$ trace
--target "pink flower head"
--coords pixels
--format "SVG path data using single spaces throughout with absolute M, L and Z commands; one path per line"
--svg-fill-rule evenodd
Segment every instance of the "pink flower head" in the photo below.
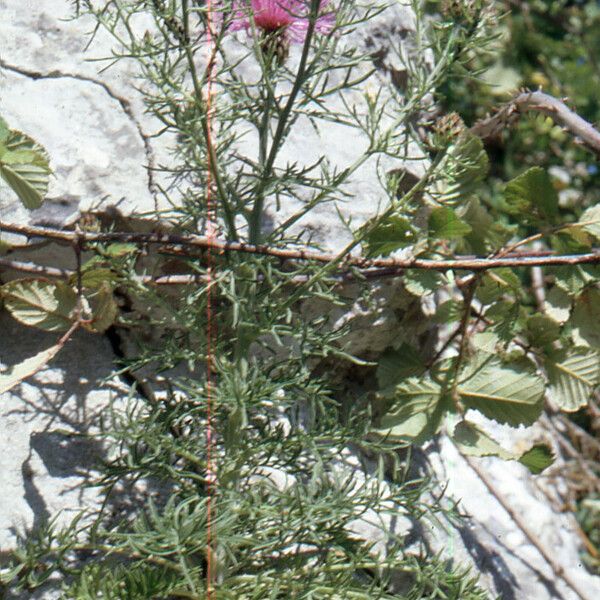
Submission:
M 252 20 L 256 28 L 266 33 L 282 32 L 289 41 L 303 44 L 309 24 L 311 0 L 233 0 L 232 7 L 233 18 L 227 27 L 231 31 L 248 30 L 252 28 Z M 335 15 L 333 11 L 324 11 L 330 0 L 321 0 L 317 19 L 315 25 L 315 31 L 324 34 L 331 33 L 335 22 Z

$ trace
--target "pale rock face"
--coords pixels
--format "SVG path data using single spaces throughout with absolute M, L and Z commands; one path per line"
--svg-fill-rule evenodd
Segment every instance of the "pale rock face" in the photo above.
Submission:
M 94 474 L 94 465 L 103 453 L 100 439 L 82 437 L 87 433 L 97 433 L 101 415 L 112 402 L 116 408 L 128 390 L 118 382 L 102 386 L 99 381 L 110 376 L 114 368 L 114 356 L 107 338 L 86 333 L 78 333 L 46 368 L 20 385 L 1 395 L 0 414 L 0 555 L 14 545 L 17 536 L 21 535 L 61 512 L 58 524 L 66 525 L 81 507 L 94 508 L 98 491 L 83 486 Z M 0 346 L 0 370 L 9 367 L 56 343 L 59 335 L 25 328 L 4 313 L 0 317 L 0 326 L 3 342 Z
M 91 20 L 67 21 L 71 4 L 68 0 L 0 0 L 2 51 L 0 113 L 14 129 L 21 129 L 48 148 L 55 173 L 45 207 L 29 215 L 11 200 L 6 189 L 0 189 L 0 219 L 54 225 L 72 222 L 80 210 L 117 206 L 125 216 L 134 218 L 157 208 L 145 167 L 153 159 L 156 164 L 168 155 L 169 143 L 148 138 L 158 127 L 144 112 L 139 96 L 130 88 L 134 80 L 133 64 L 125 61 L 99 74 L 100 64 L 85 59 L 109 55 L 113 42 L 102 32 L 86 54 L 87 34 L 93 26 Z M 64 523 L 78 508 L 94 505 L 95 495 L 80 486 L 93 472 L 94 459 L 103 451 L 100 446 L 57 431 L 86 432 L 97 425 L 97 418 L 112 396 L 123 394 L 123 389 L 98 383 L 113 372 L 113 351 L 105 338 L 79 333 L 47 368 L 0 399 L 0 551 L 13 547 L 17 531 L 23 532 L 62 509 Z M 461 531 L 447 524 L 430 532 L 410 530 L 410 524 L 400 513 L 398 527 L 418 546 L 421 542 L 440 551 L 449 562 L 471 564 L 488 590 L 506 600 L 541 600 L 577 598 L 551 570 L 522 531 L 448 439 L 443 437 L 420 454 L 442 483 L 449 481 L 447 495 L 459 500 L 471 519 Z M 580 546 L 569 515 L 554 510 L 538 488 L 537 481 L 520 465 L 487 458 L 477 463 L 511 505 L 530 525 L 560 564 L 579 579 L 591 599 L 600 597 L 599 580 L 586 574 L 578 558 Z M 385 283 L 376 297 L 374 317 L 359 298 L 349 313 L 334 313 L 334 323 L 352 319 L 355 329 L 346 341 L 354 352 L 376 355 L 391 344 L 422 339 L 430 330 L 419 301 L 406 295 L 400 283 Z M 405 76 L 402 58 L 389 51 L 389 37 L 403 40 L 403 49 L 410 54 L 414 14 L 399 2 L 356 35 L 356 43 L 364 44 L 373 54 L 378 71 L 369 85 L 402 87 Z M 325 126 L 318 133 L 303 124 L 288 139 L 280 157 L 280 165 L 300 157 L 308 161 L 326 152 L 333 164 L 344 165 L 353 160 L 365 142 L 338 125 Z M 4 314 L 0 316 L 0 365 L 11 365 L 56 342 L 55 336 L 21 328 Z M 339 206 L 357 227 L 377 211 L 382 191 L 372 164 L 367 164 L 347 186 L 353 197 Z M 315 232 L 315 240 L 331 250 L 340 249 L 351 238 L 333 206 L 324 206 L 301 223 Z M 43 264 L 73 267 L 63 248 L 36 245 L 20 255 Z M 356 531 L 383 545 L 389 523 L 369 514 L 369 522 L 356 522 Z M 355 469 L 360 459 L 351 453 L 340 459 L 340 470 Z M 273 222 L 286 216 L 299 205 L 283 207 L 278 214 L 271 208 Z M 290 485 L 284 472 L 270 474 L 277 485 Z M 405 166 L 390 159 L 380 166 L 385 171 Z M 424 171 L 424 161 L 411 168 L 417 177 Z M 502 437 L 502 429 L 488 422 L 488 426 Z M 523 440 L 532 435 L 531 430 L 522 430 Z M 243 33 L 234 44 L 242 44 Z M 251 139 L 246 150 L 253 152 Z

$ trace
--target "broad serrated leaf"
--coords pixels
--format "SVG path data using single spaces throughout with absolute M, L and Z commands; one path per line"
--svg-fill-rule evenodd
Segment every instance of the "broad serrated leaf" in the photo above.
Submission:
M 541 347 L 548 345 L 559 338 L 560 334 L 560 324 L 555 321 L 547 315 L 539 314 L 534 314 L 527 318 L 525 332 L 532 346 Z
M 439 191 L 435 195 L 437 201 L 444 204 L 456 204 L 466 201 L 471 194 L 473 194 L 487 174 L 489 169 L 489 160 L 482 141 L 476 136 L 466 132 L 461 134 L 457 142 L 448 148 L 447 152 L 443 178 L 438 187 Z
M 81 278 L 82 287 L 85 289 L 98 289 L 105 283 L 115 284 L 117 280 L 117 274 L 107 268 L 98 267 L 86 269 L 85 266 Z M 72 276 L 69 281 L 75 286 L 77 282 L 77 276 Z
M 460 383 L 457 390 L 464 405 L 477 410 L 487 417 L 502 423 L 511 425 L 532 424 L 541 414 L 544 389 L 544 383 L 540 377 L 520 367 L 502 364 L 499 360 L 494 359 L 485 364 L 475 375 Z
M 557 286 L 553 286 L 546 295 L 544 303 L 544 312 L 558 323 L 563 324 L 569 319 L 571 308 L 571 297 L 563 290 Z
M 55 282 L 43 279 L 21 279 L 12 281 L 0 287 L 0 295 L 4 300 L 5 307 L 15 319 L 26 325 L 33 326 L 48 331 L 65 331 L 73 324 L 73 313 L 77 303 L 77 295 L 71 287 L 61 282 Z
M 584 211 L 579 220 L 579 222 L 584 230 L 594 237 L 596 240 L 600 240 L 600 204 L 597 204 Z
M 399 249 L 404 248 L 415 243 L 417 237 L 411 223 L 407 218 L 396 216 L 392 216 L 381 223 L 364 238 L 363 243 L 367 257 L 386 256 Z M 370 225 L 367 223 L 366 228 Z
M 26 379 L 39 371 L 58 353 L 62 346 L 61 344 L 57 344 L 31 357 L 16 365 L 14 365 L 5 370 L 0 372 L 0 394 L 8 391 Z
M 554 459 L 550 448 L 544 444 L 538 444 L 522 454 L 506 450 L 488 434 L 475 425 L 466 421 L 462 421 L 456 425 L 451 437 L 463 455 L 481 457 L 490 456 L 495 456 L 505 460 L 515 460 L 521 463 L 529 469 L 531 473 L 538 474 L 553 463 Z
M 486 318 L 493 320 L 493 324 L 492 329 L 504 342 L 508 342 L 512 340 L 517 332 L 522 329 L 520 305 L 516 302 L 512 303 L 504 301 L 499 301 L 494 304 L 485 312 Z
M 484 304 L 490 304 L 499 299 L 504 295 L 508 293 L 517 294 L 520 287 L 520 281 L 517 275 L 509 268 L 501 268 L 496 270 L 485 273 L 481 279 L 481 282 L 477 288 L 476 293 L 476 297 Z
M 478 332 L 471 336 L 471 342 L 474 348 L 483 352 L 493 354 L 497 352 L 497 348 L 501 340 L 499 335 L 493 331 L 486 331 L 482 332 Z
M 481 75 L 482 80 L 489 86 L 490 93 L 503 100 L 506 98 L 507 94 L 513 95 L 522 85 L 524 75 L 522 71 L 505 65 L 502 59 L 499 59 Z
M 592 247 L 592 236 L 585 231 L 582 227 L 571 226 L 554 234 L 550 238 L 550 246 L 559 254 L 572 254 L 587 253 L 591 251 Z
M 84 325 L 85 327 L 95 332 L 101 333 L 107 330 L 114 322 L 118 314 L 118 307 L 115 301 L 112 288 L 109 283 L 105 281 L 93 297 L 87 297 L 92 311 L 92 318 L 90 322 Z
M 425 370 L 425 364 L 423 358 L 415 348 L 407 344 L 403 344 L 398 350 L 387 350 L 380 358 L 377 370 L 377 379 L 380 389 L 388 388 L 397 384 L 402 380 L 412 376 L 418 376 L 423 374 Z
M 552 223 L 558 214 L 558 195 L 552 184 L 551 179 L 544 169 L 537 167 L 532 167 L 508 183 L 505 187 L 504 195 L 507 212 L 523 222 L 532 222 L 539 221 Z
M 449 323 L 459 321 L 464 310 L 464 306 L 463 303 L 455 300 L 447 300 L 438 306 L 432 320 L 435 323 Z
M 559 266 L 548 269 L 548 272 L 554 274 L 556 286 L 563 290 L 566 293 L 573 296 L 577 295 L 588 285 L 600 279 L 600 270 L 594 265 L 570 265 L 566 266 Z
M 25 207 L 31 210 L 41 207 L 43 196 L 27 179 L 27 174 L 22 174 L 18 171 L 0 163 L 0 175 L 17 195 Z
M 545 366 L 550 386 L 551 397 L 563 410 L 571 412 L 579 410 L 582 406 L 586 405 L 593 390 L 600 382 L 600 355 L 595 351 L 588 348 L 578 347 L 556 353 L 552 356 L 545 359 Z
M 479 457 L 490 456 L 496 456 L 506 460 L 511 460 L 515 458 L 514 454 L 506 450 L 486 433 L 474 424 L 468 422 L 463 420 L 456 425 L 451 436 L 452 439 L 457 445 L 462 454 L 469 456 L 475 456 Z
M 537 444 L 523 454 L 518 460 L 522 464 L 528 468 L 531 473 L 538 474 L 554 463 L 554 456 L 551 448 L 545 444 Z
M 432 210 L 428 222 L 429 235 L 434 238 L 441 239 L 454 239 L 463 237 L 471 232 L 471 227 L 456 215 L 454 210 L 448 207 L 439 207 Z
M 572 334 L 576 345 L 587 346 L 596 348 L 600 348 L 600 290 L 592 288 L 585 291 L 577 298 L 570 322 L 572 326 Z
M 471 227 L 471 232 L 465 236 L 463 240 L 459 243 L 459 247 L 463 253 L 487 254 L 491 251 L 503 247 L 513 234 L 513 230 L 517 226 L 509 226 L 493 219 L 487 209 L 483 206 L 478 198 L 473 197 L 468 200 L 467 205 L 461 208 L 460 218 Z
M 415 443 L 419 443 L 432 436 L 439 430 L 444 412 L 448 407 L 447 402 L 442 396 L 442 391 L 439 385 L 427 378 L 424 379 L 413 377 L 398 385 L 395 391 L 393 403 L 387 412 L 381 417 L 377 433 L 386 436 L 390 439 L 408 441 Z
M 407 291 L 413 295 L 419 297 L 427 296 L 439 290 L 444 283 L 444 278 L 440 273 L 426 270 L 407 271 L 402 280 L 402 282 Z
M 3 151 L 0 157 L 0 175 L 17 195 L 26 208 L 33 209 L 40 207 L 47 192 L 50 172 L 49 161 L 44 149 L 30 137 L 18 131 L 10 131 L 8 137 L 2 144 Z
M 136 244 L 130 243 L 113 243 L 108 246 L 103 252 L 104 256 L 113 257 L 121 257 L 138 252 L 139 248 Z

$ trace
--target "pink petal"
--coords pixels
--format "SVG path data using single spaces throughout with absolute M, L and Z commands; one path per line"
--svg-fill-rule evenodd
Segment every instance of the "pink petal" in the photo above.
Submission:
M 284 28 L 286 37 L 291 41 L 300 43 L 304 41 L 309 22 L 308 16 L 310 9 L 310 0 L 233 0 L 230 10 L 232 14 L 228 27 L 229 31 L 249 30 L 253 23 L 260 29 L 267 31 L 272 31 Z M 315 31 L 324 34 L 330 33 L 334 27 L 335 19 L 334 11 L 323 12 L 331 0 L 321 0 L 319 11 L 319 16 L 315 25 Z M 222 9 L 219 13 L 222 21 L 226 10 Z

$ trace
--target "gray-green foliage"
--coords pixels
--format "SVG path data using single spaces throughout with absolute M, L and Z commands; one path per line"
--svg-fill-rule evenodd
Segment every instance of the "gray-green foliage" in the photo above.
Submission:
M 9 129 L 7 124 L 0 116 L 0 177 L 12 188 L 26 208 L 31 209 L 37 208 L 41 205 L 43 198 L 47 191 L 50 172 L 49 160 L 44 149 L 27 135 L 19 131 Z
M 343 257 L 325 266 L 231 253 L 213 256 L 213 285 L 188 286 L 170 301 L 134 277 L 136 252 L 130 247 L 97 245 L 98 256 L 85 266 L 80 284 L 89 295 L 91 328 L 101 332 L 117 317 L 111 291 L 117 286 L 152 308 L 153 327 L 166 332 L 158 347 L 146 347 L 128 368 L 188 366 L 189 375 L 170 382 L 166 397 L 131 399 L 128 409 L 107 414 L 102 437 L 113 451 L 98 483 L 107 500 L 99 512 L 61 532 L 50 526 L 27 540 L 2 578 L 30 590 L 58 573 L 67 598 L 205 598 L 209 562 L 219 598 L 485 598 L 485 594 L 463 572 L 450 573 L 438 557 L 408 555 L 402 538 L 390 534 L 385 557 L 376 555 L 370 542 L 353 534 L 350 526 L 370 508 L 381 515 L 399 510 L 419 520 L 441 509 L 420 503 L 427 480 L 412 480 L 397 451 L 436 434 L 451 414 L 459 422 L 448 432 L 464 454 L 518 460 L 537 473 L 552 461 L 547 447 L 539 445 L 520 455 L 503 448 L 468 419 L 470 409 L 507 425 L 532 424 L 542 412 L 545 389 L 564 409 L 575 410 L 598 383 L 598 341 L 586 326 L 594 319 L 596 270 L 589 266 L 555 271 L 545 316 L 536 315 L 526 273 L 509 269 L 480 273 L 415 271 L 403 275 L 407 292 L 420 297 L 445 289 L 451 298 L 438 306 L 432 322 L 457 328 L 442 351 L 432 358 L 407 345 L 389 349 L 378 362 L 379 391 L 344 405 L 326 364 L 358 359 L 343 347 L 344 328 L 333 328 L 326 312 L 309 320 L 299 308 L 317 297 L 333 306 L 347 303 L 330 274 Z M 591 248 L 598 233 L 590 212 L 578 227 L 559 228 L 557 200 L 544 171 L 536 167 L 507 184 L 502 201 L 493 206 L 478 193 L 490 166 L 484 147 L 457 119 L 416 128 L 415 123 L 439 88 L 455 75 L 469 75 L 469 57 L 485 50 L 493 35 L 494 15 L 483 1 L 448 2 L 435 20 L 426 20 L 421 2 L 415 0 L 417 57 L 430 53 L 431 61 L 409 59 L 406 88 L 360 92 L 360 85 L 372 75 L 372 56 L 344 42 L 349 31 L 364 26 L 383 6 L 339 0 L 335 33 L 327 36 L 308 33 L 299 61 L 285 61 L 273 39 L 251 35 L 231 53 L 227 28 L 216 28 L 214 82 L 220 97 L 213 111 L 205 93 L 210 70 L 205 68 L 207 11 L 204 3 L 181 0 L 78 1 L 75 5 L 115 37 L 114 60 L 133 57 L 140 69 L 141 89 L 148 109 L 177 141 L 169 186 L 159 191 L 174 208 L 163 215 L 184 231 L 201 231 L 209 217 L 205 191 L 210 188 L 223 238 L 280 246 L 308 242 L 307 236 L 290 233 L 304 215 L 321 204 L 346 199 L 348 180 L 372 158 L 408 159 L 408 143 L 416 144 L 429 165 L 423 177 L 406 188 L 403 175 L 381 178 L 381 211 L 356 231 L 346 253 L 362 244 L 366 255 L 381 256 L 405 248 L 418 258 L 451 258 L 460 253 L 497 255 L 519 240 L 526 227 L 536 226 L 544 240 L 566 250 Z M 353 163 L 334 169 L 323 156 L 313 164 L 277 162 L 283 145 L 300 118 L 317 126 L 333 121 L 367 141 L 364 153 Z M 31 325 L 65 325 L 72 316 L 71 296 L 62 288 L 19 282 L 2 289 L 9 312 Z M 155 492 L 155 499 L 117 518 L 109 513 L 124 485 L 142 483 Z M 361 477 L 340 467 L 338 458 L 351 446 L 378 458 L 378 466 Z M 263 226 L 265 209 L 301 197 L 303 208 L 268 233 Z M 206 258 L 189 256 L 181 262 L 198 275 L 207 275 Z M 206 311 L 209 300 L 219 329 L 215 340 L 207 338 Z M 41 313 L 32 309 L 31 291 L 51 298 Z M 258 151 L 243 153 L 243 135 L 255 135 Z M 139 16 L 151 17 L 152 25 L 139 32 L 135 24 Z M 393 576 L 406 575 L 403 593 L 394 588 Z M 137 326 L 135 313 L 120 317 L 121 325 Z M 240 65 L 252 64 L 259 75 L 250 79 Z

